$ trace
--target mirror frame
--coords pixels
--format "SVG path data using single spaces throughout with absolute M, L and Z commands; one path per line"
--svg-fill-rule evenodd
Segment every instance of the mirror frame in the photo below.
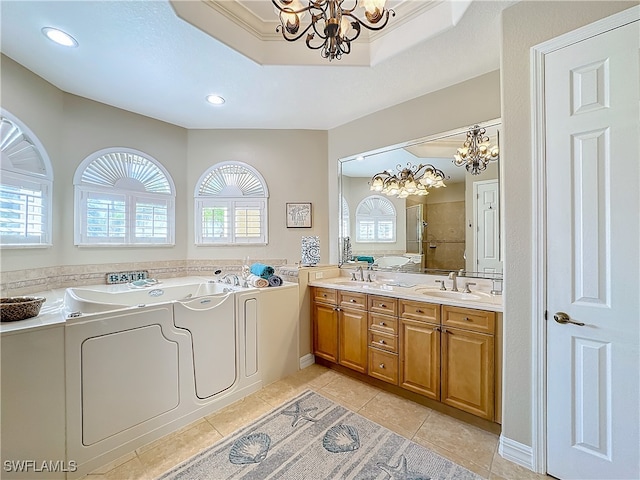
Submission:
M 343 222 L 342 200 L 343 196 L 343 164 L 349 161 L 354 161 L 363 156 L 365 157 L 439 140 L 459 134 L 466 134 L 472 126 L 462 127 L 404 142 L 352 155 L 338 159 L 338 204 L 339 208 L 338 239 L 338 266 L 343 269 L 351 267 L 343 262 L 343 244 L 342 240 Z M 502 152 L 498 158 L 498 199 L 500 207 L 498 219 L 499 223 L 498 236 L 498 253 L 500 261 L 503 261 L 503 244 L 502 197 L 501 193 L 502 187 L 502 169 L 500 164 L 502 157 Z M 503 279 L 504 267 L 502 272 L 494 274 L 464 271 L 463 276 L 471 278 Z M 497 127 L 502 125 L 501 117 L 473 124 L 482 128 Z M 425 268 L 415 272 L 403 272 L 416 274 L 448 274 L 451 270 Z M 497 131 L 497 143 L 500 148 L 500 135 Z M 395 272 L 402 272 L 401 270 L 391 270 Z

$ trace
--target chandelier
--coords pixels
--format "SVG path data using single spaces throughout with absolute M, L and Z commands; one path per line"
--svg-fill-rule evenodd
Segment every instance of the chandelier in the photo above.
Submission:
M 489 161 L 498 159 L 499 155 L 499 146 L 490 146 L 490 140 L 486 133 L 486 129 L 476 125 L 468 130 L 466 139 L 462 147 L 458 148 L 457 152 L 454 156 L 454 164 L 457 166 L 465 166 L 466 170 L 473 175 L 478 175 L 487 168 Z
M 427 195 L 430 188 L 434 188 L 447 187 L 444 183 L 445 176 L 444 172 L 428 164 L 422 164 L 415 166 L 408 162 L 407 167 L 403 168 L 399 165 L 395 168 L 399 171 L 395 174 L 388 170 L 376 174 L 371 178 L 370 187 L 370 191 L 380 192 L 389 196 L 396 196 L 399 198 L 405 198 L 411 195 Z
M 299 39 L 307 32 L 306 43 L 308 48 L 321 51 L 321 56 L 330 60 L 341 58 L 343 54 L 349 54 L 351 50 L 351 42 L 358 38 L 361 32 L 361 27 L 374 31 L 383 29 L 388 22 L 390 13 L 395 17 L 395 12 L 384 7 L 386 0 L 351 0 L 350 8 L 343 8 L 344 0 L 308 0 L 305 7 L 302 0 L 271 0 L 279 16 L 280 24 L 276 27 L 276 32 L 282 32 L 283 38 L 288 41 L 295 41 Z M 359 5 L 364 9 L 364 19 L 358 18 L 354 12 Z M 311 17 L 310 23 L 302 29 L 302 22 L 308 11 Z

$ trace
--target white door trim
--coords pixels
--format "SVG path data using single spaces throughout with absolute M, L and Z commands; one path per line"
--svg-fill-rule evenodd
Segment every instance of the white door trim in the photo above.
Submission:
M 628 9 L 532 47 L 530 53 L 531 74 L 532 154 L 533 187 L 532 216 L 534 224 L 532 241 L 533 275 L 532 301 L 534 322 L 532 340 L 532 393 L 532 468 L 539 473 L 546 473 L 546 323 L 544 318 L 546 309 L 546 208 L 545 199 L 546 185 L 545 176 L 546 172 L 545 149 L 545 110 L 544 73 L 545 55 L 557 50 L 610 30 L 623 26 L 640 18 L 640 5 Z

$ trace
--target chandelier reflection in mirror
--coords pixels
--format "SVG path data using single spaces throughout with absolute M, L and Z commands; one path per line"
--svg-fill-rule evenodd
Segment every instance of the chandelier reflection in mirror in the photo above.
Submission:
M 445 176 L 444 172 L 429 164 L 422 164 L 415 166 L 408 162 L 407 167 L 403 168 L 397 164 L 398 173 L 394 174 L 388 170 L 376 174 L 372 177 L 369 190 L 400 198 L 405 198 L 411 195 L 427 195 L 430 188 L 434 188 L 447 187 L 444 183 Z
M 291 42 L 299 39 L 307 32 L 306 43 L 308 48 L 321 51 L 321 56 L 330 60 L 341 58 L 343 54 L 349 54 L 351 50 L 351 42 L 358 38 L 361 32 L 361 27 L 374 31 L 380 30 L 386 26 L 390 15 L 395 17 L 395 12 L 384 7 L 386 0 L 309 0 L 305 2 L 301 0 L 271 0 L 279 16 L 280 24 L 276 29 L 276 33 L 281 31 L 284 39 Z M 358 18 L 354 12 L 360 5 L 364 10 L 364 19 Z M 310 16 L 310 23 L 302 28 L 307 12 Z M 345 1 L 350 8 L 343 8 Z
M 497 160 L 499 156 L 499 148 L 497 145 L 491 146 L 489 137 L 485 135 L 487 130 L 476 125 L 468 130 L 466 139 L 462 147 L 458 148 L 457 152 L 454 156 L 454 164 L 457 166 L 465 166 L 466 170 L 473 175 L 477 175 L 484 171 L 491 160 Z

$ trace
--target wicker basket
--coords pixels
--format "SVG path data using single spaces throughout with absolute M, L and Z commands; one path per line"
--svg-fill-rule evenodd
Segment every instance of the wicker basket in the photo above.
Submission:
M 38 315 L 43 304 L 46 300 L 46 298 L 40 297 L 10 297 L 6 298 L 0 298 L 0 322 L 9 322 L 22 320 L 37 316 Z

